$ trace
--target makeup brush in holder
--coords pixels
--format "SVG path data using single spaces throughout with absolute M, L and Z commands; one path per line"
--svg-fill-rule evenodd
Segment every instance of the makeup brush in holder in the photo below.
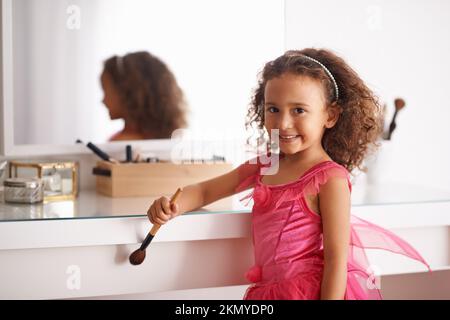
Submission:
M 396 118 L 398 114 L 398 112 L 404 108 L 406 104 L 404 100 L 400 98 L 396 98 L 394 102 L 395 106 L 395 112 L 391 121 L 388 132 L 386 138 L 386 140 L 391 140 L 391 137 L 393 132 L 396 128 Z
M 129 260 L 132 265 L 139 265 L 145 260 L 146 254 L 146 249 L 151 242 L 161 226 L 161 225 L 158 224 L 154 224 L 152 228 L 142 243 L 139 249 L 136 250 L 130 255 Z M 173 205 L 181 194 L 182 190 L 181 188 L 178 188 L 176 192 L 172 197 L 170 201 L 170 205 Z

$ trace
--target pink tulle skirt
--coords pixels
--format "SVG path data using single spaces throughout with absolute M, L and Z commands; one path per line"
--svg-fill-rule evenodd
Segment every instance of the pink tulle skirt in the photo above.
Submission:
M 431 273 L 431 268 L 419 253 L 408 243 L 390 231 L 353 215 L 351 219 L 351 237 L 347 267 L 347 282 L 344 300 L 377 300 L 382 299 L 379 280 L 370 270 L 370 264 L 365 253 L 365 249 L 379 249 L 406 256 L 425 265 Z M 320 255 L 311 258 L 280 264 L 276 264 L 262 267 L 254 266 L 246 274 L 247 279 L 254 283 L 245 291 L 244 300 L 313 300 L 320 299 L 321 286 L 323 274 L 323 259 Z

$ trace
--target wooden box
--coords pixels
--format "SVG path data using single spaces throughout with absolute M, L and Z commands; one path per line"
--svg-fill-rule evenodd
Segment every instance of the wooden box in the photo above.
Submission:
M 191 184 L 200 182 L 226 173 L 232 170 L 232 164 L 224 162 L 214 163 L 196 163 L 176 164 L 168 162 L 148 163 L 122 163 L 116 164 L 105 161 L 99 161 L 93 171 L 96 176 L 96 191 L 101 194 L 112 197 L 129 197 L 152 196 L 172 195 L 178 187 L 182 187 Z

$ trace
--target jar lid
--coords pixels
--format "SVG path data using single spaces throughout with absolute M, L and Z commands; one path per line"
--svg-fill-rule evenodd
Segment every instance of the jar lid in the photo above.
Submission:
M 42 181 L 40 179 L 36 178 L 9 178 L 4 180 L 4 186 L 13 187 L 32 188 L 36 188 L 42 185 Z

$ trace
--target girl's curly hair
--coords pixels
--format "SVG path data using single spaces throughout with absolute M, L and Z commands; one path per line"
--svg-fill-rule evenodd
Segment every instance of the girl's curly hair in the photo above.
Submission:
M 137 127 L 139 131 L 144 137 L 153 138 L 170 138 L 172 133 L 176 129 L 186 127 L 186 118 L 185 113 L 187 109 L 184 98 L 184 94 L 178 85 L 175 77 L 163 61 L 149 53 L 144 51 L 140 52 L 130 53 L 122 57 L 114 56 L 108 59 L 104 63 L 104 72 L 110 75 L 119 93 L 123 100 L 128 117 Z
M 322 140 L 322 147 L 332 159 L 346 168 L 350 172 L 356 168 L 363 170 L 362 165 L 364 158 L 378 147 L 377 140 L 381 134 L 382 128 L 381 108 L 378 99 L 353 69 L 341 58 L 329 50 L 323 49 L 306 48 L 302 50 L 291 50 L 276 59 L 265 64 L 253 96 L 247 115 L 246 128 L 259 129 L 264 129 L 264 93 L 267 82 L 288 72 L 299 75 L 310 77 L 319 81 L 323 84 L 327 105 L 328 107 L 335 101 L 341 109 L 341 113 L 337 122 L 332 128 L 325 130 Z M 303 57 L 304 54 L 322 63 L 333 75 L 339 89 L 339 96 L 337 102 L 335 89 L 332 81 L 320 65 Z M 256 140 L 258 145 L 268 143 L 266 130 L 260 130 Z M 251 145 L 251 136 L 247 141 Z

